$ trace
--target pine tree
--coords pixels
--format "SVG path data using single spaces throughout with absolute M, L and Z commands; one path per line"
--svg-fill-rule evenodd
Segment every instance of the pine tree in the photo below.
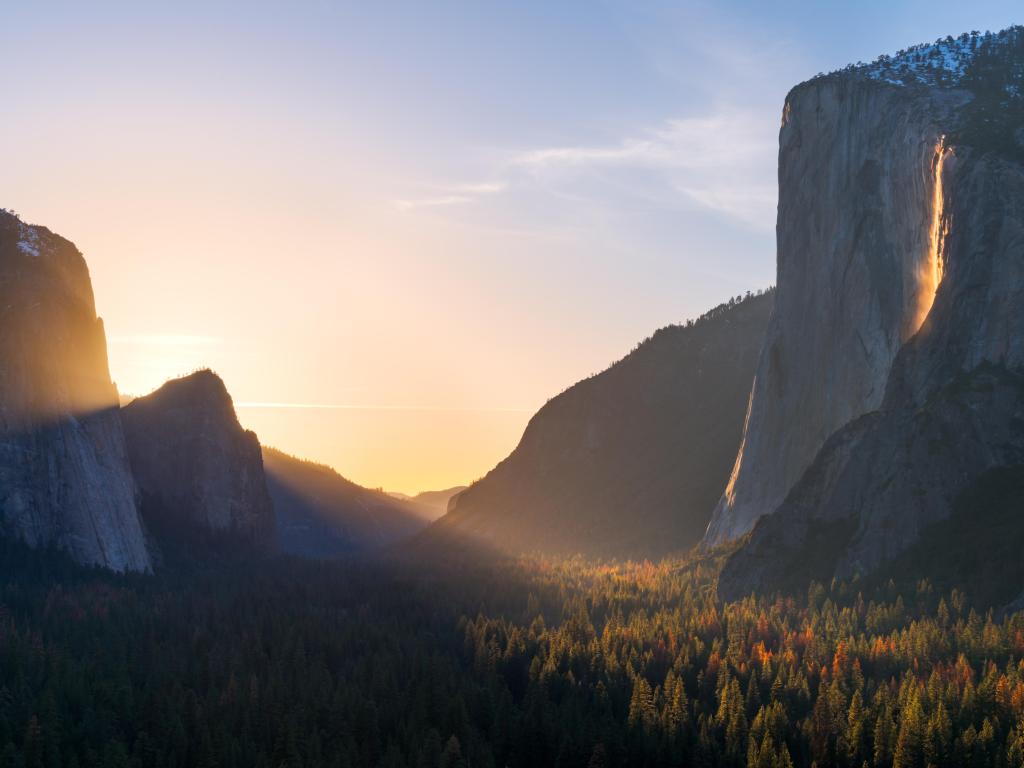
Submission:
M 725 727 L 725 734 L 726 754 L 733 759 L 739 759 L 744 753 L 744 747 L 747 736 L 748 724 L 745 712 L 745 701 L 737 680 L 733 678 L 724 689 L 719 708 L 718 719 Z
M 1008 768 L 1024 768 L 1024 723 L 1019 723 L 1015 729 L 1010 733 L 1007 743 L 1007 758 Z
M 441 736 L 436 729 L 431 728 L 425 736 L 417 757 L 416 768 L 439 768 L 443 748 Z
M 664 712 L 664 728 L 672 737 L 678 737 L 689 720 L 689 706 L 682 680 L 670 672 L 670 677 L 666 681 L 666 704 Z
M 892 714 L 891 705 L 886 701 L 883 710 L 876 720 L 874 732 L 874 749 L 873 760 L 875 768 L 887 768 L 892 765 L 896 736 L 896 727 Z
M 846 741 L 847 755 L 852 765 L 858 765 L 862 758 L 867 726 L 867 715 L 860 690 L 856 690 L 853 695 L 847 716 Z
M 457 737 L 453 734 L 446 744 L 440 758 L 440 768 L 462 768 L 463 764 L 461 745 Z
M 784 684 L 782 680 L 782 674 L 781 671 L 776 676 L 771 686 L 770 695 L 770 699 L 773 701 L 781 701 L 784 691 Z
M 948 758 L 952 739 L 952 724 L 943 702 L 940 700 L 932 714 L 929 718 L 924 737 L 924 758 L 927 764 L 937 766 L 944 765 Z
M 608 768 L 608 763 L 606 750 L 604 744 L 599 742 L 594 747 L 589 760 L 587 768 Z
M 746 712 L 748 717 L 754 717 L 760 708 L 761 702 L 760 690 L 758 685 L 756 672 L 752 671 L 748 683 L 745 701 Z
M 906 705 L 901 713 L 899 732 L 893 759 L 893 768 L 915 768 L 921 764 L 923 735 L 924 727 L 922 710 L 916 691 L 910 694 Z
M 655 720 L 655 710 L 653 694 L 650 686 L 646 679 L 641 676 L 636 676 L 633 682 L 633 692 L 631 697 L 628 718 L 628 722 L 631 728 L 641 727 L 646 730 L 652 726 Z

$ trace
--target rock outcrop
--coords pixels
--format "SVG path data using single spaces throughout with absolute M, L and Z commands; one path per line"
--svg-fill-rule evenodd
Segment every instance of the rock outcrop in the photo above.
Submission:
M 137 508 L 135 487 L 129 465 L 118 410 L 118 395 L 109 375 L 103 324 L 96 314 L 88 267 L 75 245 L 42 227 L 28 225 L 5 211 L 0 211 L 0 486 L 0 523 L 4 532 L 35 546 L 52 546 L 65 551 L 80 563 L 103 566 L 118 571 L 150 571 L 151 562 Z
M 448 513 L 429 528 L 416 543 L 428 548 L 455 542 L 509 552 L 536 551 L 559 555 L 579 553 L 601 557 L 652 557 L 687 549 L 700 540 L 716 501 L 726 481 L 738 447 L 755 366 L 772 309 L 773 292 L 718 307 L 693 324 L 663 328 L 606 371 L 581 382 L 549 401 L 531 420 L 515 451 L 482 479 L 451 499 Z
M 869 573 L 911 546 L 928 527 L 949 516 L 960 493 L 988 470 L 1024 462 L 1024 171 L 1016 138 L 1022 124 L 1020 79 L 1024 36 L 1018 28 L 985 38 L 960 38 L 798 85 L 788 98 L 780 141 L 779 277 L 777 308 L 758 372 L 742 451 L 706 538 L 712 544 L 753 531 L 722 571 L 719 589 L 724 598 L 803 582 Z
M 151 394 L 133 401 L 121 409 L 131 465 L 142 496 L 142 513 L 148 527 L 163 541 L 225 536 L 262 547 L 272 547 L 275 535 L 274 508 L 267 489 L 260 444 L 255 434 L 242 428 L 237 419 L 231 398 L 220 378 L 211 371 L 205 370 L 168 382 Z

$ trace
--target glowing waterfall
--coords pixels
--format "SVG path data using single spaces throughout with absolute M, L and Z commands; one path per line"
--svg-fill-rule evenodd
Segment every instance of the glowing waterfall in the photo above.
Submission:
M 948 231 L 948 221 L 944 214 L 943 173 L 944 164 L 949 152 L 945 145 L 945 137 L 940 137 L 935 149 L 935 156 L 933 162 L 933 185 L 932 218 L 929 237 L 929 250 L 927 258 L 919 272 L 916 318 L 913 327 L 915 332 L 920 329 L 932 306 L 936 292 L 943 276 L 944 266 L 944 244 Z

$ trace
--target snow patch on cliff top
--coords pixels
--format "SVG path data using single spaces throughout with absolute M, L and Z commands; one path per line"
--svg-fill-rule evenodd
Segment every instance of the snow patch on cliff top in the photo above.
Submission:
M 979 57 L 996 53 L 1011 45 L 1019 45 L 1024 37 L 1024 26 L 1013 26 L 996 33 L 975 31 L 955 37 L 941 38 L 932 43 L 918 45 L 899 51 L 894 55 L 883 55 L 871 63 L 860 62 L 820 77 L 824 77 L 844 73 L 856 73 L 865 75 L 871 79 L 899 86 L 917 84 L 947 86 L 958 86 L 971 72 L 972 65 Z
M 955 39 L 950 38 L 931 44 L 921 45 L 899 53 L 893 57 L 884 56 L 864 68 L 865 74 L 871 78 L 901 85 L 908 81 L 929 84 L 957 83 L 963 78 L 974 55 L 980 38 L 965 35 Z
M 40 242 L 38 234 L 32 226 L 23 223 L 19 221 L 20 237 L 17 247 L 25 254 L 36 258 L 40 256 Z
M 39 228 L 24 222 L 16 212 L 6 208 L 0 207 L 0 229 L 5 230 L 9 235 L 14 234 L 17 238 L 16 247 L 21 253 L 37 259 L 43 252 L 47 251 L 47 244 L 45 238 L 40 236 Z

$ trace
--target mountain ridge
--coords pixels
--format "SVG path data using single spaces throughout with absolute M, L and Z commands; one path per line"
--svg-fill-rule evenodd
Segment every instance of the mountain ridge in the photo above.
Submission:
M 689 324 L 662 328 L 604 371 L 579 382 L 547 402 L 531 419 L 516 449 L 484 477 L 452 499 L 448 513 L 417 538 L 416 545 L 430 550 L 458 541 L 504 550 L 620 557 L 650 556 L 685 549 L 699 540 L 714 502 L 726 481 L 738 443 L 761 338 L 772 309 L 774 290 L 719 306 Z
M 277 536 L 282 553 L 325 559 L 330 559 L 378 552 L 413 535 L 427 525 L 430 513 L 418 504 L 397 499 L 386 493 L 365 488 L 345 478 L 328 465 L 297 458 L 272 447 L 263 446 L 263 454 L 269 491 L 277 513 Z

